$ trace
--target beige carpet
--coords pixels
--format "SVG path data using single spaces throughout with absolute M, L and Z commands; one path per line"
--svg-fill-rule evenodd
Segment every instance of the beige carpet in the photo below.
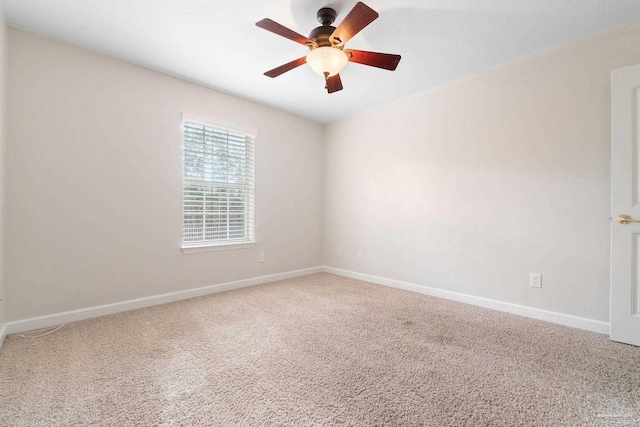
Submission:
M 1 426 L 80 425 L 308 426 L 340 425 L 377 426 L 640 426 L 640 348 L 610 342 L 606 336 L 326 274 L 318 274 L 71 324 L 59 331 L 38 339 L 8 338 L 0 354 L 0 422 Z

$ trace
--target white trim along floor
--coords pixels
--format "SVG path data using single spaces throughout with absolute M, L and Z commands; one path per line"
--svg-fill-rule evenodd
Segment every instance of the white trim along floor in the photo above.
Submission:
M 225 291 L 323 272 L 405 290 L 469 304 L 540 320 L 604 334 L 609 334 L 609 323 L 605 322 L 496 300 L 390 279 L 365 274 L 326 266 L 316 267 L 213 285 L 182 291 L 87 308 L 9 322 L 0 327 L 0 348 L 7 335 L 55 326 L 61 324 L 152 306 Z

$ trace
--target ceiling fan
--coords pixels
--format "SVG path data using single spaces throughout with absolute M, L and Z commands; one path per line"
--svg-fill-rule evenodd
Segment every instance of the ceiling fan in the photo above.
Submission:
M 354 50 L 343 50 L 345 43 L 373 21 L 378 18 L 379 14 L 363 3 L 358 2 L 337 28 L 330 25 L 335 21 L 337 14 L 333 8 L 321 8 L 317 13 L 317 19 L 322 25 L 312 30 L 308 38 L 269 19 L 264 19 L 256 23 L 256 26 L 279 35 L 308 47 L 310 51 L 307 55 L 273 69 L 264 73 L 266 76 L 274 78 L 307 62 L 315 72 L 325 77 L 327 93 L 333 93 L 343 89 L 339 73 L 349 61 L 388 70 L 395 70 L 401 58 L 400 55 Z

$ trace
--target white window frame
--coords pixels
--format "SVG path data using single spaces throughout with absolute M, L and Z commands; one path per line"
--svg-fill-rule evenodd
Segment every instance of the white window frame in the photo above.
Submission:
M 191 115 L 183 115 L 181 125 L 182 143 L 181 147 L 182 157 L 181 167 L 182 175 L 182 237 L 180 246 L 183 253 L 192 253 L 214 251 L 237 249 L 250 248 L 255 246 L 255 147 L 257 136 L 256 131 L 249 131 L 236 127 L 222 125 L 195 117 Z M 245 239 L 239 240 L 204 240 L 196 242 L 185 242 L 185 193 L 184 188 L 187 183 L 197 184 L 197 181 L 191 181 L 185 178 L 185 145 L 184 141 L 185 133 L 185 122 L 216 129 L 241 134 L 252 139 L 251 153 L 253 158 L 250 168 L 252 178 L 250 189 L 251 198 L 247 202 L 244 208 L 246 225 L 245 233 L 250 234 Z M 226 184 L 220 183 L 221 187 Z

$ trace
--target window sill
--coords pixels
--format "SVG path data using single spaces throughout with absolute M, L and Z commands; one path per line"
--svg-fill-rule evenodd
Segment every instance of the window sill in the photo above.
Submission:
M 181 246 L 181 249 L 184 254 L 191 253 L 195 253 L 217 251 L 231 250 L 240 249 L 251 248 L 255 246 L 255 240 L 250 242 L 227 243 L 217 244 L 194 245 L 192 246 Z

